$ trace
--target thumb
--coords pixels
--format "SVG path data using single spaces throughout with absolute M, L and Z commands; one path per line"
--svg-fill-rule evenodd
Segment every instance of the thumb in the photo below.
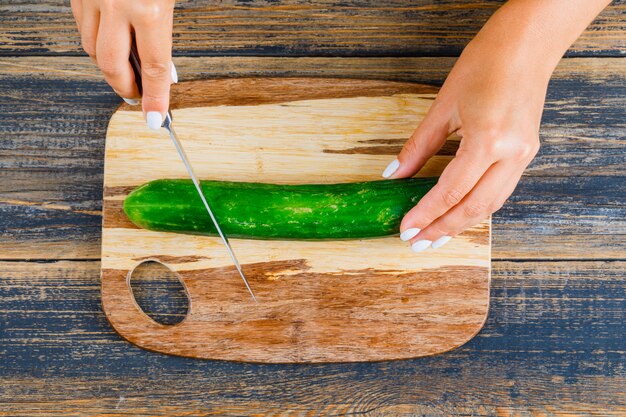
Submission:
M 382 174 L 383 178 L 403 178 L 410 177 L 417 173 L 424 165 L 428 160 L 432 156 L 443 146 L 449 133 L 449 126 L 448 119 L 440 112 L 433 112 L 431 107 L 431 110 L 422 121 L 409 139 L 404 145 L 397 158 L 389 164 Z

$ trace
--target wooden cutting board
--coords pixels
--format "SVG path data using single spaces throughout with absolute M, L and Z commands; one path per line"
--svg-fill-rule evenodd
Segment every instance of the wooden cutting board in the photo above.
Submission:
M 446 247 L 416 254 L 396 236 L 375 239 L 316 242 L 231 239 L 231 243 L 260 302 L 255 306 L 218 238 L 141 230 L 128 221 L 122 210 L 123 199 L 135 187 L 157 178 L 187 178 L 186 172 L 165 130 L 157 133 L 146 128 L 139 107 L 123 105 L 112 115 L 106 137 L 102 258 L 102 303 L 107 319 L 122 337 L 142 348 L 170 354 L 200 358 L 273 363 L 373 361 L 410 358 L 444 352 L 466 343 L 481 329 L 488 313 L 490 274 L 490 221 L 486 221 L 452 240 Z M 366 80 L 265 78 L 195 81 L 174 85 L 172 105 L 175 127 L 200 178 L 283 183 L 326 183 L 376 180 L 424 116 L 438 89 L 418 84 Z M 136 303 L 130 285 L 131 270 L 146 260 L 157 260 L 177 273 L 191 299 L 188 315 L 180 324 L 164 325 L 151 320 Z M 418 175 L 438 176 L 458 147 L 458 138 L 452 138 Z

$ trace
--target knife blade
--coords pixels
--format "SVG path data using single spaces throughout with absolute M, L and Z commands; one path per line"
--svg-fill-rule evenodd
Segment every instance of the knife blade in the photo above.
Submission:
M 240 264 L 231 246 L 227 237 L 223 232 L 207 200 L 202 191 L 199 180 L 195 173 L 184 149 L 173 127 L 172 122 L 173 118 L 170 110 L 168 110 L 162 125 L 168 132 L 171 139 L 207 211 L 215 227 L 246 287 L 255 303 L 258 303 L 257 299 L 249 284 L 243 272 Z M 141 69 L 140 59 L 136 47 L 134 35 L 133 37 L 129 60 L 134 73 L 137 86 L 140 94 L 142 94 Z

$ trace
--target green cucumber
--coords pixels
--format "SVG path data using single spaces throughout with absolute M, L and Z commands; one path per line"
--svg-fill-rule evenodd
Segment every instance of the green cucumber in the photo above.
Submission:
M 407 179 L 331 184 L 279 185 L 275 184 L 219 181 L 201 181 L 202 190 L 226 236 L 241 238 L 309 240 L 370 238 L 397 234 L 402 217 L 435 185 L 437 178 L 412 178 Z M 149 230 L 206 235 L 217 235 L 216 230 L 191 180 L 163 179 L 147 183 L 133 190 L 124 201 L 124 212 L 135 225 Z

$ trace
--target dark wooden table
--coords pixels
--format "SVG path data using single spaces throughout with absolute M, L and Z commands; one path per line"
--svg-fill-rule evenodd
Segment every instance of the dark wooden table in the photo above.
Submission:
M 615 1 L 580 38 L 557 69 L 551 82 L 542 127 L 542 148 L 507 205 L 494 216 L 492 297 L 489 318 L 482 332 L 465 346 L 441 356 L 396 362 L 317 365 L 257 365 L 185 359 L 143 351 L 122 340 L 107 323 L 100 308 L 99 275 L 103 150 L 106 122 L 120 101 L 81 51 L 67 1 L 14 1 L 0 4 L 0 415 L 264 415 L 269 413 L 296 415 L 626 415 L 626 197 L 626 53 L 625 0 Z M 182 80 L 216 77 L 265 76 L 326 76 L 371 78 L 441 84 L 461 50 L 502 1 L 297 1 L 230 0 L 212 3 L 188 0 L 177 3 L 175 26 L 175 60 Z

